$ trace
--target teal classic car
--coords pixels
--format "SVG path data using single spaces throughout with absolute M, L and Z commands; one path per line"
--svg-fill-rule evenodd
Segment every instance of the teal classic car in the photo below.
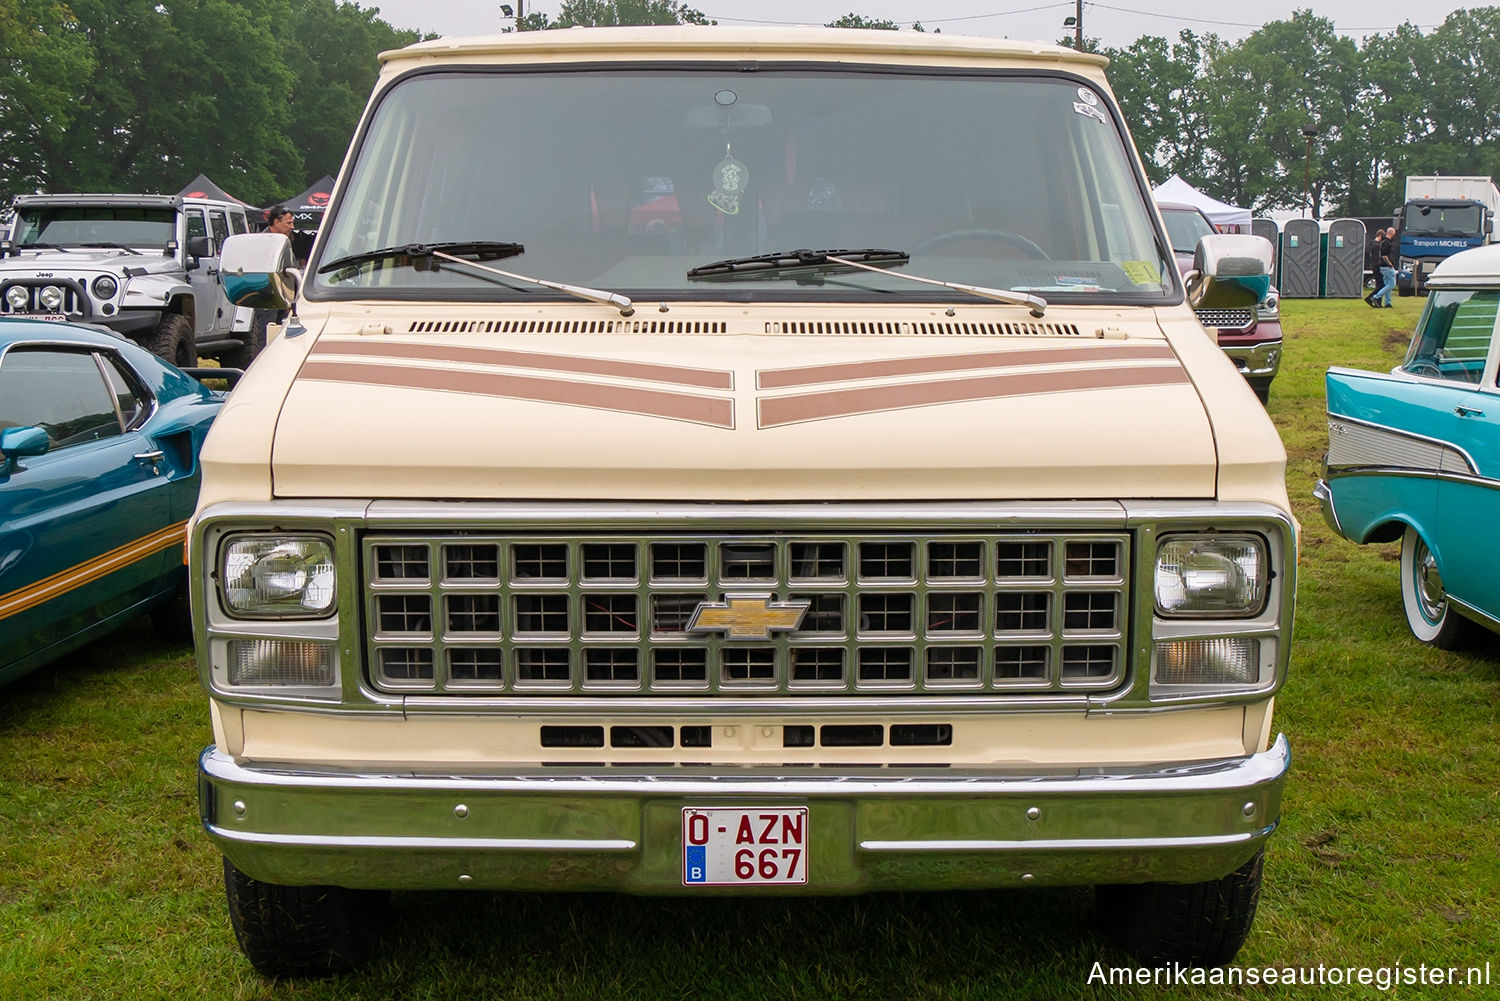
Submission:
M 148 612 L 170 633 L 187 636 L 183 543 L 199 489 L 198 452 L 225 396 L 119 335 L 102 328 L 36 320 L 0 320 L 0 684 L 12 680 Z
M 1500 249 L 1499 245 L 1459 253 L 1437 266 L 1427 283 L 1431 293 L 1403 363 L 1387 374 L 1333 368 L 1326 374 L 1329 441 L 1324 474 L 1315 491 L 1328 521 L 1338 533 L 1357 543 L 1401 541 L 1401 590 L 1407 622 L 1417 639 L 1449 649 L 1476 636 L 1475 623 L 1500 632 L 1500 502 L 1500 388 L 1497 384 L 1497 317 L 1500 313 Z

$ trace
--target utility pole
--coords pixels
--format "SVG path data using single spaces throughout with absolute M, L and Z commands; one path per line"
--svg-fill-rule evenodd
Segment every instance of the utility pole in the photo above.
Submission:
M 1075 51 L 1083 51 L 1084 38 L 1083 17 L 1083 0 L 1076 0 L 1075 17 Z

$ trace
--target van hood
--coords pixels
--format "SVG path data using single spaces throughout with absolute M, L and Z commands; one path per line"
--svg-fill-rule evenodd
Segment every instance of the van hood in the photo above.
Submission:
M 270 454 L 274 495 L 287 498 L 789 500 L 1209 498 L 1216 487 L 1215 441 L 1204 407 L 1176 352 L 1153 322 L 1105 328 L 1092 337 L 1067 324 L 1035 324 L 1070 336 L 828 336 L 684 321 L 554 325 L 612 330 L 537 334 L 524 324 L 484 320 L 391 328 L 330 323 L 306 352 L 282 406 Z M 689 332 L 617 333 L 615 329 L 655 327 Z

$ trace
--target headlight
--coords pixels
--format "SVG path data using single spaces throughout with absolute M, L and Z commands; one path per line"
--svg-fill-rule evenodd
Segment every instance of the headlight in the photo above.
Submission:
M 1261 305 L 1261 309 L 1271 312 L 1277 311 L 1279 307 L 1279 295 L 1275 292 L 1271 292 L 1263 301 Z
M 112 276 L 105 275 L 96 278 L 91 285 L 92 292 L 98 299 L 112 299 L 118 290 L 118 284 Z
M 325 616 L 333 609 L 335 594 L 335 574 L 330 541 L 318 536 L 242 536 L 229 541 L 224 549 L 221 567 L 222 594 L 226 609 L 235 616 L 281 618 Z
M 8 304 L 13 310 L 24 310 L 29 306 L 30 294 L 26 287 L 18 285 L 13 285 L 5 291 L 5 297 Z
M 1251 535 L 1213 535 L 1209 536 L 1174 536 L 1163 539 L 1158 547 L 1155 570 L 1155 601 L 1157 613 L 1166 617 L 1249 617 L 1261 613 L 1267 597 L 1269 576 L 1266 544 L 1260 537 Z
M 61 309 L 63 302 L 63 290 L 56 286 L 44 286 L 39 293 L 39 301 L 43 308 L 50 312 L 56 312 Z

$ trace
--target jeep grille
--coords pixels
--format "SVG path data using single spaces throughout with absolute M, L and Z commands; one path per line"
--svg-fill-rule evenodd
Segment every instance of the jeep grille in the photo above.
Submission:
M 899 694 L 960 691 L 1028 693 L 1107 689 L 1122 681 L 1127 640 L 1129 535 L 1121 533 L 823 535 L 510 537 L 377 535 L 363 540 L 364 628 L 370 682 L 381 691 L 462 694 L 539 693 Z M 730 639 L 726 631 L 688 631 L 701 604 L 721 604 L 729 597 L 805 609 L 795 627 L 749 639 Z
M 0 287 L 0 315 L 28 315 L 57 314 L 86 317 L 90 314 L 86 297 L 81 295 L 76 285 L 66 280 L 36 280 L 21 282 L 9 282 Z M 49 285 L 59 288 L 63 296 L 61 308 L 57 310 L 49 310 L 43 307 L 39 298 L 41 290 Z M 6 295 L 10 288 L 19 286 L 27 290 L 29 303 L 23 308 L 13 308 Z

